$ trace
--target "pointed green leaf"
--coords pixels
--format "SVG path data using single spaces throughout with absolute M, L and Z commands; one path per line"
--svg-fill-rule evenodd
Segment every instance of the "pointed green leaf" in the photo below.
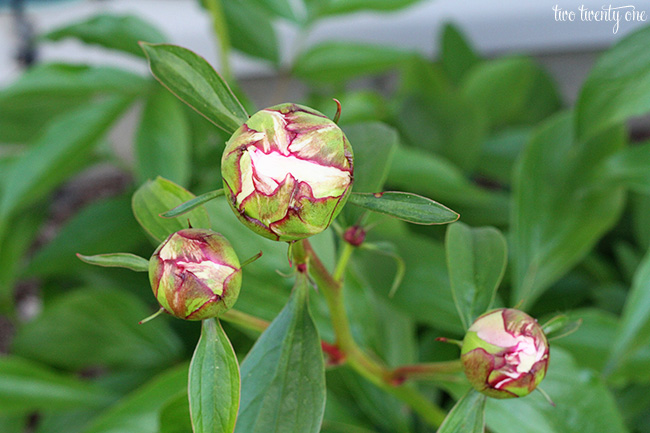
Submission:
M 181 103 L 172 95 L 164 89 L 158 88 L 148 96 L 144 106 L 135 141 L 135 169 L 139 184 L 160 175 L 182 186 L 187 186 L 190 179 L 191 171 L 191 155 L 189 126 Z
M 92 421 L 82 433 L 99 433 L 116 432 L 125 433 L 129 432 L 146 433 L 158 433 L 160 429 L 159 423 L 161 410 L 173 399 L 177 398 L 178 394 L 186 389 L 188 366 L 184 364 L 165 371 L 125 397 Z
M 219 74 L 211 67 L 207 61 L 195 53 L 179 46 L 164 44 L 149 44 L 143 43 L 141 46 L 148 58 L 151 71 L 155 78 L 176 96 L 206 118 L 227 132 L 232 133 L 248 120 L 248 115 L 227 84 Z
M 93 147 L 132 100 L 122 97 L 112 97 L 75 110 L 54 121 L 37 142 L 22 156 L 11 165 L 5 178 L 0 201 L 0 220 L 6 218 L 18 209 L 41 198 L 89 161 Z
M 138 56 L 144 57 L 144 54 L 138 45 L 140 41 L 151 43 L 163 43 L 168 39 L 154 26 L 136 16 L 126 15 L 102 14 L 56 29 L 42 36 L 42 38 L 56 41 L 67 38 L 75 38 L 85 43 L 99 45 L 109 49 L 114 49 Z
M 431 152 L 404 146 L 399 146 L 391 164 L 387 184 L 394 187 L 430 197 L 435 197 L 461 214 L 464 222 L 474 225 L 486 225 L 503 226 L 507 224 L 510 214 L 510 195 L 502 192 L 479 187 L 468 179 L 453 163 Z
M 149 261 L 136 255 L 128 253 L 110 253 L 108 254 L 104 254 L 89 256 L 77 254 L 78 258 L 86 263 L 99 266 L 108 267 L 120 267 L 129 269 L 138 272 L 148 272 Z
M 514 305 L 524 300 L 524 309 L 532 304 L 546 289 L 574 266 L 612 226 L 618 219 L 623 206 L 624 192 L 621 187 L 611 186 L 594 188 L 593 178 L 601 163 L 624 146 L 626 133 L 622 127 L 612 128 L 585 142 L 574 142 L 573 114 L 569 112 L 551 118 L 534 132 L 516 168 L 513 185 L 514 201 L 512 228 L 512 264 L 514 288 L 511 301 Z
M 466 329 L 470 326 L 477 317 L 489 309 L 494 301 L 498 287 L 505 272 L 507 260 L 507 246 L 505 238 L 497 229 L 491 227 L 473 228 L 457 221 L 448 228 L 446 238 L 447 263 L 449 271 L 450 281 L 455 303 L 462 321 Z
M 13 353 L 50 364 L 61 368 L 80 369 L 98 365 L 112 367 L 141 368 L 150 368 L 168 365 L 179 358 L 181 351 L 181 342 L 164 319 L 141 325 L 137 323 L 151 313 L 153 308 L 146 305 L 134 295 L 123 290 L 115 289 L 110 290 L 80 289 L 65 293 L 46 305 L 44 312 L 31 321 L 21 326 L 16 335 L 12 347 Z
M 184 214 L 220 196 L 224 195 L 224 189 L 218 189 L 205 193 L 190 200 L 172 209 L 162 213 L 161 217 L 167 218 L 171 218 L 179 216 Z
M 444 224 L 453 222 L 460 218 L 458 214 L 445 206 L 430 199 L 414 194 L 402 192 L 385 192 L 381 193 L 352 193 L 348 201 L 355 205 L 371 211 L 384 214 L 416 224 L 432 225 L 433 224 Z
M 85 382 L 75 377 L 57 373 L 45 367 L 31 361 L 14 356 L 7 355 L 0 357 L 0 408 L 1 414 L 28 413 L 38 410 L 69 410 L 81 407 L 91 408 L 104 406 L 114 401 L 115 397 L 112 393 L 93 384 Z
M 160 214 L 194 198 L 193 194 L 176 184 L 159 176 L 156 180 L 146 182 L 135 193 L 132 200 L 132 204 L 134 215 L 145 231 L 151 235 L 156 241 L 161 242 L 171 234 L 182 229 L 188 228 L 188 223 L 195 228 L 210 228 L 210 221 L 206 210 L 202 208 L 195 209 L 186 215 L 175 218 L 162 218 Z
M 624 149 L 614 154 L 604 162 L 601 182 L 604 184 L 614 184 L 627 187 L 641 193 L 646 193 L 650 192 L 650 170 L 647 169 L 650 165 L 650 143 L 646 143 L 642 144 L 638 144 Z
M 38 138 L 51 121 L 87 103 L 99 95 L 136 95 L 144 93 L 150 89 L 151 81 L 142 76 L 115 67 L 46 63 L 34 65 L 13 83 L 0 91 L 0 142 L 13 143 L 24 143 Z
M 315 82 L 329 82 L 338 83 L 361 76 L 383 73 L 397 67 L 412 55 L 411 53 L 390 47 L 366 44 L 334 42 L 330 42 L 315 46 L 300 54 L 294 64 L 294 74 L 299 78 Z
M 609 361 L 605 372 L 610 373 L 642 347 L 647 345 L 650 340 L 650 254 L 646 254 L 634 277 L 632 288 L 627 298 L 624 310 L 622 315 L 620 327 L 616 337 L 612 343 L 613 345 Z
M 650 27 L 646 26 L 624 38 L 599 58 L 595 66 L 591 71 L 579 94 L 576 110 L 576 132 L 579 138 L 585 139 L 631 117 L 647 113 L 650 109 L 650 53 L 646 48 L 650 43 Z
M 296 286 L 287 305 L 257 341 L 241 365 L 242 387 L 240 412 L 235 432 L 248 433 L 283 433 L 288 432 L 319 433 L 325 407 L 325 387 L 324 364 L 319 335 L 310 314 L 307 301 L 309 285 L 304 274 L 299 274 Z
M 467 74 L 462 84 L 462 92 L 466 98 L 481 109 L 488 120 L 492 130 L 496 130 L 505 126 L 511 126 L 523 124 L 534 124 L 554 113 L 561 107 L 561 100 L 555 85 L 549 74 L 531 59 L 527 57 L 509 57 L 482 63 L 471 69 Z
M 445 419 L 443 423 L 437 431 L 437 433 L 483 433 L 485 429 L 485 406 L 487 397 L 472 388 L 456 403 Z
M 239 406 L 240 388 L 240 374 L 238 361 L 231 344 L 220 323 L 215 319 L 203 320 L 201 336 L 194 353 L 189 372 L 189 392 L 190 410 L 194 433 L 230 433 L 234 431 Z
M 449 78 L 455 83 L 459 83 L 465 75 L 471 68 L 480 63 L 481 59 L 458 28 L 452 24 L 446 23 L 443 29 L 441 44 L 441 63 Z
M 275 30 L 271 22 L 268 17 L 268 13 L 250 0 L 230 0 L 221 2 L 224 14 L 228 24 L 228 32 L 232 47 L 251 56 L 267 60 L 277 64 L 279 60 L 278 42 Z

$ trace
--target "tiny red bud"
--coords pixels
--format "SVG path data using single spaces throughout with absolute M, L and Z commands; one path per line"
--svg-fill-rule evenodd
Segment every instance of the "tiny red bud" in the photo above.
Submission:
M 345 232 L 343 236 L 344 240 L 353 246 L 357 247 L 363 244 L 365 240 L 366 236 L 366 232 L 364 228 L 359 226 L 353 226 L 348 228 Z

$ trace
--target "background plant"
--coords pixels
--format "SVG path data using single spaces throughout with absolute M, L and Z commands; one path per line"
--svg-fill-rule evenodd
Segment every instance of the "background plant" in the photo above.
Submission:
M 647 431 L 649 331 L 647 195 L 649 147 L 644 143 L 631 143 L 624 122 L 648 111 L 650 59 L 645 51 L 650 35 L 646 28 L 624 39 L 601 57 L 583 86 L 575 108 L 564 108 L 551 78 L 527 56 L 482 60 L 457 30 L 448 25 L 440 38 L 441 56 L 434 62 L 412 53 L 385 47 L 334 42 L 303 50 L 296 58 L 289 74 L 310 84 L 306 103 L 326 113 L 334 113 L 333 96 L 343 102 L 341 122 L 361 164 L 355 191 L 405 190 L 431 197 L 459 212 L 463 223 L 444 239 L 445 229 L 409 225 L 393 219 L 366 220 L 373 227 L 361 248 L 346 247 L 332 229 L 310 241 L 329 270 L 347 249 L 352 253 L 344 273 L 345 302 L 355 342 L 392 368 L 458 359 L 458 350 L 434 341 L 439 335 L 461 338 L 468 319 L 458 315 L 451 289 L 479 297 L 501 286 L 494 305 L 518 305 L 543 322 L 560 311 L 584 321 L 578 333 L 552 343 L 551 365 L 543 386 L 558 406 L 553 408 L 537 395 L 514 401 L 487 401 L 487 426 L 495 432 L 550 431 Z M 15 329 L 8 355 L 0 359 L 0 407 L 2 432 L 22 431 L 29 418 L 35 431 L 189 431 L 183 399 L 187 382 L 187 362 L 199 337 L 199 325 L 163 318 L 139 327 L 136 323 L 155 309 L 145 276 L 124 270 L 95 268 L 79 262 L 74 255 L 127 251 L 147 257 L 154 246 L 132 215 L 131 196 L 136 191 L 171 192 L 180 196 L 163 204 L 166 209 L 190 198 L 158 175 L 199 194 L 219 187 L 218 161 L 227 136 L 180 103 L 149 77 L 110 67 L 40 64 L 0 93 L 0 139 L 4 142 L 0 168 L 0 289 L 3 312 Z M 396 397 L 342 366 L 327 370 L 327 402 L 322 431 L 435 431 Z M 212 201 L 194 215 L 231 239 L 241 258 L 264 250 L 264 259 L 246 267 L 242 294 L 235 308 L 267 322 L 276 318 L 288 300 L 292 282 L 275 271 L 287 272 L 286 247 L 258 239 L 236 223 L 225 203 Z M 116 165 L 134 178 L 119 195 L 91 202 L 64 223 L 51 243 L 32 247 L 46 221 L 41 212 L 55 190 L 81 170 L 99 162 Z M 225 59 L 230 48 L 277 63 L 277 50 L 270 24 L 251 11 L 244 20 L 224 2 L 204 2 L 217 26 Z M 132 17 L 102 16 L 49 34 L 51 40 L 69 37 L 142 56 L 136 41 L 165 42 L 164 34 Z M 271 2 L 247 1 L 243 7 L 272 13 L 306 31 L 320 16 L 380 5 L 375 2 L 308 3 L 301 17 Z M 135 163 L 124 162 L 107 144 L 107 132 L 135 101 L 144 101 L 136 134 Z M 405 383 L 427 397 L 427 401 L 449 410 L 467 386 L 455 373 L 415 382 L 418 374 L 407 369 L 410 379 Z M 25 293 L 26 284 L 37 286 L 44 310 L 29 322 L 22 319 L 13 293 Z M 397 75 L 399 84 L 389 93 L 360 88 L 356 78 L 391 72 Z M 259 335 L 248 326 L 223 324 L 241 358 Z M 334 341 L 320 295 L 309 295 L 314 319 L 323 341 Z M 339 224 L 342 230 L 356 222 L 361 213 L 348 205 Z M 507 234 L 509 269 L 502 236 L 490 225 Z M 467 277 L 480 270 L 490 277 L 475 281 Z M 395 275 L 403 273 L 398 289 L 394 290 Z

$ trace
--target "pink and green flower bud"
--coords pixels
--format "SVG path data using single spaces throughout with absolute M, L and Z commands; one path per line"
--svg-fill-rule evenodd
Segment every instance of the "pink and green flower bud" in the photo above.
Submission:
M 231 207 L 237 216 L 247 227 L 267 238 L 280 241 L 294 241 L 314 235 L 326 229 L 341 210 L 351 191 L 353 179 L 353 156 L 351 146 L 340 128 L 324 115 L 310 108 L 290 103 L 274 106 L 257 112 L 233 134 L 227 144 L 222 157 L 222 173 L 225 192 Z
M 237 300 L 241 285 L 241 270 L 239 261 L 231 245 L 222 235 L 208 229 L 185 229 L 172 234 L 156 249 L 149 262 L 149 277 L 154 294 L 162 308 L 175 317 L 187 320 L 201 320 L 215 317 L 231 308 Z
M 471 325 L 463 341 L 461 352 L 461 359 L 466 376 L 474 388 L 486 395 L 497 398 L 523 397 L 532 392 L 544 378 L 549 363 L 549 346 L 546 336 L 537 321 L 525 313 L 514 309 L 498 309 L 482 315 Z

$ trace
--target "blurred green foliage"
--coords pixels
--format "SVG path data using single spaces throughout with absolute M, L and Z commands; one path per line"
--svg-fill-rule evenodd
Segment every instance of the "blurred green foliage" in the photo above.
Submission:
M 468 322 L 488 304 L 500 282 L 496 305 L 519 305 L 544 321 L 560 311 L 584 323 L 575 334 L 553 343 L 548 377 L 542 385 L 557 405 L 551 408 L 539 394 L 516 401 L 488 401 L 486 407 L 487 426 L 495 433 L 647 432 L 650 409 L 650 255 L 650 144 L 632 143 L 625 122 L 650 110 L 650 26 L 625 38 L 601 56 L 581 89 L 575 108 L 564 106 L 555 82 L 534 59 L 525 55 L 483 59 L 456 26 L 446 25 L 439 40 L 440 56 L 436 60 L 396 47 L 332 41 L 303 49 L 291 63 L 288 74 L 308 85 L 304 103 L 331 114 L 334 96 L 343 103 L 341 123 L 356 153 L 355 193 L 402 189 L 434 198 L 462 215 L 446 237 L 440 227 L 412 226 L 400 221 L 370 216 L 369 248 L 356 251 L 345 284 L 347 308 L 356 340 L 392 366 L 455 359 L 457 353 L 433 339 L 440 335 L 461 339 Z M 196 88 L 170 89 L 187 102 L 207 106 L 209 122 L 171 96 L 152 78 L 114 67 L 47 63 L 36 65 L 0 92 L 0 312 L 15 329 L 7 355 L 0 357 L 0 432 L 14 433 L 188 432 L 187 362 L 198 339 L 201 325 L 163 318 L 140 327 L 136 323 L 157 308 L 145 275 L 87 266 L 73 255 L 122 251 L 148 256 L 169 230 L 186 225 L 187 217 L 160 221 L 156 215 L 193 197 L 181 186 L 199 194 L 220 187 L 219 162 L 225 140 L 233 129 L 246 117 L 242 106 L 230 106 L 227 117 L 201 85 L 218 92 L 224 81 L 216 75 Z M 389 11 L 409 6 L 417 1 L 337 0 L 326 1 L 204 0 L 205 12 L 227 24 L 222 44 L 280 69 L 279 47 L 273 27 L 280 20 L 305 34 L 320 18 L 363 10 Z M 270 321 L 280 314 L 290 295 L 286 247 L 258 237 L 239 224 L 225 202 L 214 200 L 190 216 L 195 227 L 209 226 L 229 237 L 241 258 L 264 250 L 264 258 L 246 268 L 237 309 Z M 327 370 L 327 405 L 321 432 L 433 432 L 398 401 L 344 367 Z M 35 243 L 49 218 L 42 216 L 58 190 L 80 172 L 99 163 L 114 165 L 133 179 L 121 196 L 91 202 L 68 220 L 48 244 Z M 137 42 L 165 43 L 167 37 L 151 25 L 131 16 L 102 15 L 55 30 L 40 39 L 53 42 L 68 38 L 145 58 Z M 111 129 L 138 102 L 143 105 L 135 132 L 135 160 L 130 163 L 105 145 Z M 456 376 L 444 382 L 418 384 L 420 391 L 449 410 L 468 386 Z M 15 299 L 26 281 L 38 283 L 43 310 L 26 322 Z M 329 269 L 333 269 L 339 239 L 331 228 L 311 241 Z M 323 300 L 316 294 L 309 299 L 320 337 L 330 341 L 333 335 Z M 244 358 L 258 334 L 225 324 L 238 358 Z M 358 78 L 388 75 L 398 78 L 394 90 L 359 88 Z M 356 223 L 364 213 L 348 206 L 336 224 L 343 229 Z M 469 396 L 456 408 L 461 417 L 483 403 Z M 406 270 L 395 294 L 391 289 L 401 262 Z M 138 224 L 161 226 L 145 234 Z M 227 77 L 236 94 L 243 94 L 232 77 Z M 151 196 L 161 203 L 150 209 Z

